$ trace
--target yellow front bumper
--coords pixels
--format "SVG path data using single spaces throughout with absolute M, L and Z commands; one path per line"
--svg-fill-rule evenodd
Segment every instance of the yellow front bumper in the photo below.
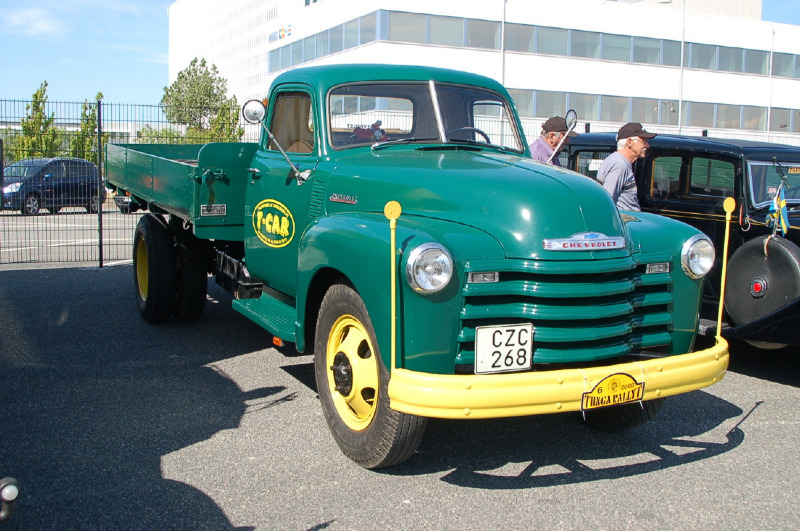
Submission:
M 477 375 L 445 375 L 415 372 L 405 369 L 396 369 L 392 371 L 388 392 L 392 409 L 414 415 L 439 418 L 494 418 L 576 411 L 580 411 L 583 394 L 591 391 L 598 382 L 610 375 L 617 373 L 628 374 L 644 385 L 644 400 L 676 395 L 712 385 L 723 378 L 729 362 L 728 345 L 724 339 L 719 338 L 713 347 L 696 352 L 643 361 L 598 367 L 509 374 Z

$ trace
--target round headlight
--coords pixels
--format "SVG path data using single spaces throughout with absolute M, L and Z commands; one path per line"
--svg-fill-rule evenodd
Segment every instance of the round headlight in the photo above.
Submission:
M 714 263 L 715 255 L 714 247 L 711 241 L 705 235 L 696 235 L 685 242 L 682 250 L 681 259 L 682 267 L 686 275 L 692 278 L 700 278 L 706 275 L 711 269 Z
M 409 256 L 406 267 L 406 275 L 408 283 L 415 291 L 426 294 L 438 292 L 448 284 L 452 276 L 453 270 L 453 261 L 446 249 L 436 243 L 426 243 L 415 248 Z

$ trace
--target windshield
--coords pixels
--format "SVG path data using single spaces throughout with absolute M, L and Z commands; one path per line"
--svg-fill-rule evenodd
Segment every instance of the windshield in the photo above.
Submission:
M 23 160 L 6 167 L 3 172 L 5 182 L 13 181 L 26 181 L 36 174 L 41 168 L 47 164 L 48 160 L 44 159 L 39 160 L 33 159 L 26 159 L 28 160 Z
M 525 150 L 507 101 L 500 95 L 489 90 L 468 86 L 433 83 L 405 83 L 345 84 L 332 90 L 329 97 L 329 116 L 331 143 L 335 148 L 346 148 L 400 141 L 424 141 L 440 143 L 487 145 L 520 153 Z
M 769 205 L 775 196 L 782 181 L 781 172 L 785 176 L 786 182 L 784 186 L 784 196 L 788 204 L 800 204 L 800 162 L 781 162 L 777 164 L 771 161 L 750 161 L 748 165 L 749 169 L 749 183 L 751 198 L 755 207 L 765 207 Z

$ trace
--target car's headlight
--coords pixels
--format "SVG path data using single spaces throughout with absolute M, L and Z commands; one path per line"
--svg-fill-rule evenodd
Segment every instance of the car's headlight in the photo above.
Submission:
M 417 247 L 410 253 L 406 267 L 406 275 L 408 283 L 415 291 L 425 294 L 435 293 L 446 287 L 452 277 L 453 269 L 453 262 L 452 258 L 445 248 L 435 243 L 427 243 Z
M 21 186 L 21 182 L 16 182 L 10 184 L 3 188 L 3 193 L 6 194 L 14 193 L 18 192 Z
M 691 278 L 700 278 L 706 275 L 710 270 L 714 264 L 715 254 L 713 243 L 704 235 L 695 235 L 686 241 L 683 246 L 681 256 L 681 261 L 682 267 L 687 276 Z

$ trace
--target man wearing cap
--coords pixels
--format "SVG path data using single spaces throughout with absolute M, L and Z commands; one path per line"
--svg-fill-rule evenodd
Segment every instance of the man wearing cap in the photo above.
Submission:
M 540 137 L 530 145 L 532 159 L 547 163 L 554 151 L 558 148 L 559 152 L 569 141 L 569 137 L 579 136 L 574 131 L 570 132 L 568 137 L 564 138 L 567 133 L 568 127 L 565 118 L 556 116 L 550 118 L 544 122 Z M 561 166 L 560 162 L 556 155 L 550 162 L 556 166 Z M 559 145 L 563 137 L 565 141 Z
M 637 193 L 637 187 L 632 167 L 633 162 L 639 158 L 643 158 L 649 145 L 648 140 L 653 138 L 657 135 L 645 131 L 640 123 L 627 123 L 619 129 L 617 136 L 617 151 L 606 158 L 598 169 L 597 179 L 609 193 L 619 209 L 635 211 L 640 211 Z

